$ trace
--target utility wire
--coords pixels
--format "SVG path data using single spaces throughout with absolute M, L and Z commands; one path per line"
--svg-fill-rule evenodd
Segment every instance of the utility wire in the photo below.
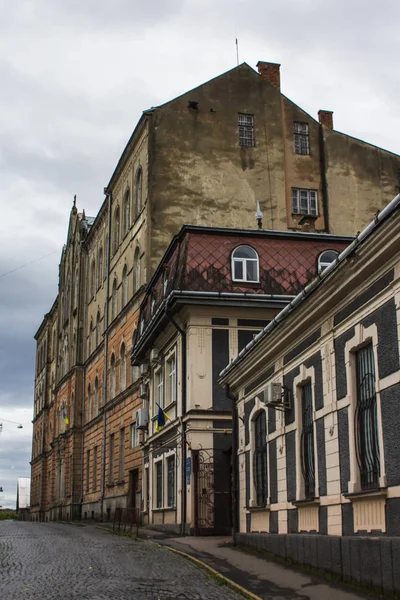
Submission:
M 41 260 L 58 252 L 58 250 L 55 250 L 51 252 L 31 261 L 24 264 L 4 273 L 0 274 L 0 278 L 4 277 L 30 265 L 40 261 Z

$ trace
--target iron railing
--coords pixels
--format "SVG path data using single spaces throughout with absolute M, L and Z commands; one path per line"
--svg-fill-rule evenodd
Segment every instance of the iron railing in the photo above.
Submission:
M 139 529 L 141 525 L 141 516 L 142 514 L 139 508 L 116 508 L 114 513 L 113 526 L 113 531 L 120 533 L 134 533 L 138 537 Z

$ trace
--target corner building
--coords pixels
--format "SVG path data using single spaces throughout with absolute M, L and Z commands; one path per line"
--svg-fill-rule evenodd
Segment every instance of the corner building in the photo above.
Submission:
M 125 506 L 141 495 L 141 453 L 137 436 L 131 429 L 133 416 L 141 401 L 137 398 L 140 381 L 128 362 L 144 289 L 173 237 L 184 223 L 204 225 L 253 228 L 257 201 L 264 213 L 264 226 L 269 229 L 354 234 L 391 198 L 399 185 L 400 157 L 334 130 L 331 112 L 321 110 L 317 121 L 281 93 L 279 64 L 260 62 L 257 73 L 245 63 L 161 106 L 144 111 L 105 189 L 105 198 L 96 217 L 89 218 L 74 206 L 71 212 L 67 241 L 61 256 L 58 295 L 37 332 L 37 350 L 32 457 L 32 517 L 37 518 L 70 518 L 111 514 L 117 506 Z M 113 446 L 114 462 L 107 455 L 105 442 L 111 434 L 120 439 L 124 429 L 125 442 Z

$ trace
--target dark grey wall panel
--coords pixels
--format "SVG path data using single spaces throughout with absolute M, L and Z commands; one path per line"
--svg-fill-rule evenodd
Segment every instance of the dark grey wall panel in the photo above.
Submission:
M 319 491 L 319 496 L 326 496 L 327 492 L 326 460 L 325 437 L 325 433 L 324 418 L 316 420 L 317 455 L 318 465 Z
M 338 426 L 339 448 L 340 481 L 341 483 L 341 493 L 348 493 L 348 483 L 350 480 L 350 459 L 349 436 L 348 407 L 338 411 Z
M 388 536 L 400 536 L 400 498 L 390 498 L 386 500 L 386 531 Z
M 384 289 L 393 281 L 394 275 L 394 271 L 393 269 L 381 277 L 349 303 L 334 316 L 334 325 L 337 325 L 349 316 Z
M 334 340 L 335 356 L 336 389 L 337 399 L 339 400 L 347 395 L 347 384 L 345 362 L 345 346 L 348 340 L 354 337 L 355 332 L 354 327 L 352 327 Z
M 227 318 L 212 318 L 211 323 L 212 321 L 212 325 L 226 326 L 229 325 L 229 319 Z
M 315 378 L 314 395 L 315 393 L 314 401 L 315 411 L 323 408 L 324 397 L 323 394 L 323 386 L 322 367 L 322 363 L 321 352 L 319 351 L 312 356 L 304 363 L 307 369 L 313 367 L 315 371 Z
M 231 407 L 231 401 L 226 396 L 225 389 L 218 384 L 219 373 L 229 364 L 229 330 L 217 329 L 212 329 L 212 336 L 212 405 L 215 410 L 229 410 Z
M 278 532 L 278 511 L 271 511 L 270 514 L 270 533 L 273 534 L 277 534 Z
M 354 534 L 354 527 L 353 506 L 350 502 L 349 504 L 342 504 L 342 536 L 349 536 Z
M 250 426 L 249 421 L 250 415 L 255 405 L 255 398 L 252 399 L 245 403 L 244 408 L 244 418 L 245 438 L 245 442 L 246 446 L 249 443 L 250 439 Z
M 293 359 L 302 353 L 306 350 L 321 337 L 321 329 L 319 328 L 311 334 L 287 354 L 284 356 L 283 363 L 285 365 Z
M 238 319 L 238 323 L 237 321 L 238 327 L 244 326 L 242 327 L 259 327 L 263 328 L 267 326 L 270 322 L 270 320 L 250 319 Z
M 277 503 L 278 499 L 278 495 L 277 472 L 277 453 L 276 440 L 272 440 L 274 441 L 269 442 L 269 464 L 270 486 L 270 503 L 272 504 Z
M 246 395 L 250 393 L 255 389 L 265 382 L 273 375 L 274 371 L 274 367 L 270 367 L 270 368 L 264 371 L 250 384 L 244 390 L 245 395 Z
M 254 336 L 260 331 L 257 330 L 238 330 L 238 352 L 245 348 L 245 347 L 249 342 L 253 340 Z
M 276 411 L 273 407 L 268 407 L 268 433 L 272 433 L 275 432 L 276 428 Z
M 320 506 L 319 509 L 319 533 L 325 535 L 327 535 L 328 532 L 327 527 L 327 506 Z
M 291 509 L 293 510 L 288 510 L 287 514 L 288 516 L 288 533 L 298 533 L 298 510 L 296 509 Z
M 290 409 L 285 411 L 285 424 L 288 425 L 294 422 L 295 418 L 295 404 L 294 399 L 293 380 L 298 376 L 300 372 L 300 368 L 296 366 L 296 368 L 292 370 L 284 376 L 284 386 L 289 390 L 291 399 L 291 405 Z
M 297 432 L 293 431 L 286 434 L 286 467 L 287 489 L 287 498 L 288 502 L 296 500 L 296 455 L 295 453 L 296 433 Z
M 246 492 L 246 496 L 245 500 L 246 504 L 246 507 L 249 507 L 250 501 L 250 453 L 249 451 L 245 453 L 245 470 Z
M 381 408 L 383 435 L 385 462 L 385 467 L 388 486 L 396 485 L 400 485 L 400 383 L 381 391 Z
M 379 378 L 383 378 L 398 370 L 400 367 L 399 363 L 398 340 L 397 330 L 396 309 L 394 298 L 387 302 L 365 318 L 361 322 L 364 327 L 368 327 L 373 324 L 376 324 L 378 332 L 378 364 Z

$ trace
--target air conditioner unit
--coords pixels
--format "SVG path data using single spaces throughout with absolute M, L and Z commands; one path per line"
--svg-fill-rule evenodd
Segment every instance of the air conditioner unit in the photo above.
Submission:
M 140 376 L 145 376 L 148 372 L 149 371 L 149 367 L 148 363 L 142 363 L 139 368 L 140 372 Z
M 147 408 L 140 408 L 136 413 L 136 425 L 137 429 L 141 430 L 143 429 L 147 429 L 149 420 L 149 413 Z
M 157 361 L 159 357 L 159 353 L 158 349 L 154 348 L 153 348 L 150 353 L 150 362 L 153 363 Z
M 277 382 L 268 383 L 264 390 L 264 401 L 265 405 L 270 406 L 280 407 L 284 406 L 284 394 L 282 384 Z
M 139 394 L 140 398 L 145 399 L 147 398 L 147 385 L 145 384 L 141 384 L 139 390 Z

